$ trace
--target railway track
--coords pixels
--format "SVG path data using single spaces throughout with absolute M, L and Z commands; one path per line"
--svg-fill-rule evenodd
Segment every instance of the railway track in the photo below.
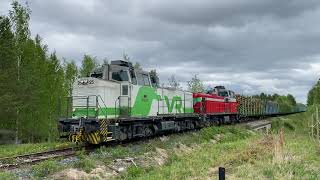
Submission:
M 13 169 L 17 168 L 21 166 L 33 164 L 46 160 L 62 157 L 67 157 L 76 155 L 76 152 L 84 148 L 88 152 L 89 150 L 89 152 L 95 149 L 97 147 L 91 146 L 80 146 L 78 147 L 73 147 L 61 149 L 52 150 L 36 153 L 14 156 L 15 157 L 10 157 L 0 158 L 0 170 L 4 170 Z M 259 120 L 255 121 L 247 122 L 242 122 L 239 124 L 246 124 L 250 126 L 255 126 L 249 128 L 253 129 L 262 126 L 266 124 L 270 124 L 270 122 L 266 120 L 262 122 L 266 122 L 263 124 L 259 123 Z M 110 143 L 109 146 L 111 146 L 116 144 L 118 143 Z
M 23 155 L 17 155 L 19 156 L 1 158 L 0 161 L 0 170 L 14 169 L 24 165 L 34 164 L 38 162 L 46 160 L 51 159 L 62 157 L 66 157 L 75 155 L 77 151 L 81 149 L 80 147 L 75 147 L 77 148 L 68 148 L 52 150 L 43 152 L 27 154 Z

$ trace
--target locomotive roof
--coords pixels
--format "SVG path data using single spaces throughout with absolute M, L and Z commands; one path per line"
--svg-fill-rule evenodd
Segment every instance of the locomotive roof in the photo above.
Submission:
M 216 95 L 217 94 L 213 94 L 199 93 L 193 93 L 193 97 L 195 98 L 200 97 L 207 98 L 211 98 L 224 99 L 224 97 Z

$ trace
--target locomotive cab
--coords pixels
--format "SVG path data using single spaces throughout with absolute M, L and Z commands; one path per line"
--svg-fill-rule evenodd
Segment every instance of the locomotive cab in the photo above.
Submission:
M 211 93 L 211 94 L 215 94 L 219 96 L 224 97 L 226 101 L 229 101 L 231 99 L 235 99 L 235 93 L 233 91 L 225 89 L 225 87 L 223 86 L 216 86 Z
M 133 67 L 131 62 L 126 61 L 122 60 L 115 60 L 110 62 L 112 63 L 110 64 L 106 63 L 102 65 L 103 66 L 97 68 L 92 72 L 90 76 L 94 78 L 119 82 L 127 82 L 133 85 L 147 86 L 158 87 L 159 85 L 159 79 L 156 74 L 152 74 L 139 68 L 135 68 Z
M 115 60 L 117 61 L 112 61 L 111 64 L 105 63 L 102 66 L 95 69 L 93 71 L 90 76 L 91 77 L 104 80 L 108 80 L 121 82 L 123 81 L 132 82 L 131 77 L 134 78 L 135 76 L 132 77 L 131 75 L 135 73 L 129 72 L 131 71 L 129 70 L 133 71 L 132 64 L 129 62 L 124 61 L 120 60 Z

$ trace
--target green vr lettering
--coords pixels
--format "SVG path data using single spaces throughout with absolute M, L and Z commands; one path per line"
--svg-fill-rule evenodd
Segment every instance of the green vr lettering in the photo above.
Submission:
M 171 113 L 172 113 L 174 107 L 174 105 L 178 113 L 181 113 L 182 104 L 182 100 L 181 97 L 177 96 L 174 96 L 171 101 L 171 104 L 168 97 L 167 96 L 163 97 L 165 98 L 166 104 L 168 108 L 168 112 Z

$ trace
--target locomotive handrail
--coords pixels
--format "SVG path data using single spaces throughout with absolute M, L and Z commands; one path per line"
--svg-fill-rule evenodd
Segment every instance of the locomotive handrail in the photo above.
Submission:
M 95 108 L 96 112 L 95 118 L 99 117 L 99 109 L 102 109 L 102 105 L 105 107 L 105 113 L 104 111 L 105 117 L 106 119 L 107 117 L 107 107 L 103 99 L 100 95 L 88 95 L 86 96 L 67 96 L 63 98 L 67 98 L 67 105 L 66 103 L 67 108 L 66 117 L 69 117 L 69 108 L 70 98 L 71 100 L 71 107 L 74 108 L 86 108 L 86 119 L 90 118 L 89 117 L 89 109 L 91 108 Z M 82 100 L 86 100 L 86 105 L 74 105 L 72 102 L 75 100 Z M 90 99 L 91 97 L 95 97 L 95 105 L 90 105 Z M 99 99 L 101 100 L 102 104 L 100 103 L 99 104 Z
M 105 118 L 107 118 L 107 107 L 104 101 L 100 95 L 98 95 L 98 96 L 103 104 L 105 108 Z M 101 109 L 102 109 L 99 103 L 98 104 L 98 105 L 100 108 Z M 99 111 L 98 110 L 98 112 L 99 112 Z M 99 115 L 99 114 L 98 113 L 98 115 Z
M 132 116 L 131 115 L 131 97 L 125 95 L 121 95 L 117 97 L 115 101 L 115 118 L 117 114 L 117 103 L 119 100 L 119 106 L 118 110 L 119 108 L 119 113 L 118 118 L 120 115 L 120 107 L 121 109 L 120 104 L 121 106 L 120 102 L 120 98 L 123 97 L 127 97 L 128 99 L 128 107 L 127 105 L 128 109 L 128 115 Z
M 120 97 L 119 99 L 120 95 L 118 98 L 116 98 L 115 102 L 114 115 L 116 119 L 117 111 L 117 102 L 118 100 L 120 105 Z

